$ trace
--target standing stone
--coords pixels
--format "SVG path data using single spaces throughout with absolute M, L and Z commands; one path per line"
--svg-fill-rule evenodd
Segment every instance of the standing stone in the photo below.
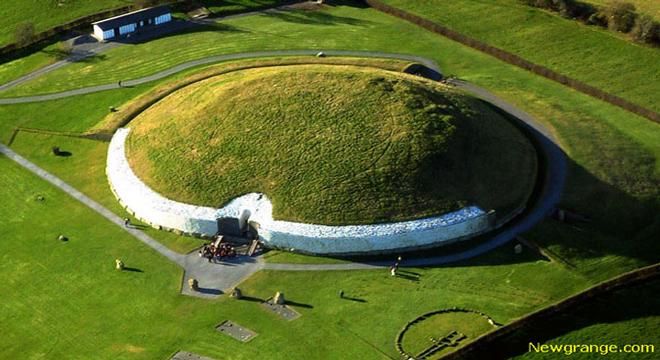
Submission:
M 521 244 L 517 244 L 514 246 L 514 250 L 515 254 L 521 254 L 523 250 L 523 248 Z
M 282 305 L 285 303 L 284 294 L 278 291 L 275 295 L 275 296 L 272 303 Z
M 188 281 L 189 286 L 191 290 L 198 290 L 199 287 L 198 282 L 196 279 L 192 278 L 191 277 Z
M 242 293 L 240 289 L 238 288 L 234 288 L 232 291 L 230 296 L 233 298 L 240 299 L 242 298 Z

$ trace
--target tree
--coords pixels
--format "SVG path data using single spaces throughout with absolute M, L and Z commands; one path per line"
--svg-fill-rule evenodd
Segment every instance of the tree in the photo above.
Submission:
M 635 7 L 632 3 L 617 1 L 612 1 L 603 10 L 608 22 L 608 27 L 613 30 L 626 33 L 630 31 L 634 25 L 637 15 L 635 12 Z
M 35 38 L 35 28 L 33 23 L 29 22 L 25 22 L 17 25 L 15 31 L 14 35 L 14 39 L 16 43 L 19 47 L 24 47 L 31 44 Z
M 632 37 L 635 41 L 652 44 L 658 42 L 660 39 L 660 24 L 654 21 L 652 17 L 648 15 L 642 15 L 637 18 L 634 26 L 631 32 Z

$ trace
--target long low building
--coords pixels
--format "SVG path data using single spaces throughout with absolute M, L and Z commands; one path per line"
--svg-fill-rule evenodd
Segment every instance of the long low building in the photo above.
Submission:
M 135 33 L 153 28 L 172 21 L 171 11 L 168 7 L 164 6 L 147 8 L 117 16 L 92 23 L 93 27 L 93 36 L 100 41 L 105 41 L 128 37 Z

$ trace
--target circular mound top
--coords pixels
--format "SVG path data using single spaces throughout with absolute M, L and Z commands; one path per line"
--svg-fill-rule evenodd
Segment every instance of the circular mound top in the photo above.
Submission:
M 272 200 L 274 219 L 332 225 L 400 221 L 441 214 L 472 204 L 505 213 L 527 200 L 534 182 L 536 167 L 533 147 L 522 133 L 488 106 L 471 97 L 431 82 L 405 75 L 381 70 L 342 66 L 292 66 L 244 70 L 208 79 L 179 90 L 148 109 L 132 121 L 126 153 L 134 172 L 156 191 L 173 200 L 200 205 L 219 207 L 236 197 L 251 192 L 263 192 Z

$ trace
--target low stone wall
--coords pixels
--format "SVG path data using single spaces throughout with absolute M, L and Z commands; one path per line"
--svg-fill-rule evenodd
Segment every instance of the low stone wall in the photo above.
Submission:
M 139 219 L 157 228 L 203 237 L 215 235 L 219 230 L 218 219 L 229 218 L 249 218 L 249 222 L 257 227 L 259 236 L 268 246 L 312 254 L 356 254 L 394 251 L 400 249 L 413 249 L 453 242 L 472 237 L 492 229 L 494 225 L 494 212 L 486 212 L 474 205 L 457 211 L 436 217 L 393 223 L 366 225 L 331 226 L 280 221 L 272 219 L 272 204 L 265 195 L 256 193 L 246 194 L 236 198 L 225 206 L 218 209 L 181 203 L 165 198 L 151 189 L 137 177 L 130 167 L 125 151 L 125 143 L 130 131 L 128 128 L 121 128 L 114 134 L 109 147 L 106 171 L 110 185 L 116 197 L 125 208 Z

